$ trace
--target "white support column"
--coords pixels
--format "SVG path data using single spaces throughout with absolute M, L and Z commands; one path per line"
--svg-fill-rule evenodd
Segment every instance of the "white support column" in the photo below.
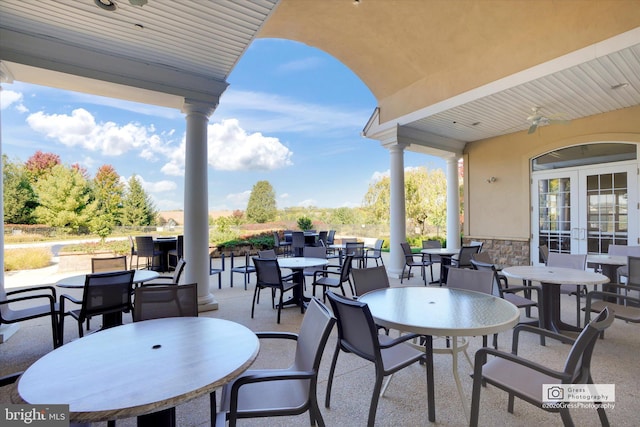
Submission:
M 208 195 L 207 150 L 207 129 L 209 117 L 215 109 L 216 105 L 193 101 L 186 99 L 183 110 L 186 114 L 186 137 L 184 207 L 185 211 L 184 222 L 184 257 L 186 262 L 185 275 L 185 283 L 198 283 L 198 308 L 200 312 L 218 309 L 218 304 L 210 290 L 209 261 Z
M 447 168 L 446 172 L 447 190 L 447 249 L 460 249 L 460 218 L 459 213 L 460 209 L 459 198 L 459 188 L 458 165 L 458 155 L 456 155 L 447 159 Z
M 399 243 L 406 241 L 406 220 L 405 197 L 404 156 L 404 150 L 407 144 L 396 142 L 391 144 L 385 144 L 390 153 L 390 261 L 388 267 L 388 275 L 395 277 L 400 277 L 405 263 L 404 256 Z
M 14 323 L 12 324 L 4 324 L 0 325 L 0 343 L 4 342 L 19 329 L 19 323 Z M 4 290 L 5 283 L 4 278 L 4 220 L 0 221 L 0 248 L 3 248 L 0 252 L 0 267 L 2 267 L 2 278 L 0 281 L 0 288 Z M 4 190 L 3 181 L 3 163 L 0 161 L 0 213 L 4 219 L 3 188 Z M 11 81 L 10 76 L 5 72 L 4 67 L 0 66 L 0 93 L 2 90 L 1 83 Z M 1 130 L 0 133 L 0 159 L 2 158 L 2 147 Z M 0 117 L 0 130 L 2 129 L 1 120 L 1 114 Z

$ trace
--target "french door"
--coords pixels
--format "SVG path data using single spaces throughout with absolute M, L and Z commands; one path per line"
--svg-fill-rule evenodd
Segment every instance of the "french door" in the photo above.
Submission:
M 548 245 L 550 252 L 573 253 L 607 253 L 609 244 L 623 244 L 638 245 L 638 170 L 636 162 L 609 166 L 603 165 L 584 166 L 551 171 L 534 172 L 532 176 L 532 233 L 531 260 L 534 265 L 541 263 L 538 249 L 540 245 Z

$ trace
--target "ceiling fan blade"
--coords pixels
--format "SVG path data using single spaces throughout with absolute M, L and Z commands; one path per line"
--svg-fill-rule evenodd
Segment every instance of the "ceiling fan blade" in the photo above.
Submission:
M 530 134 L 534 133 L 537 128 L 538 125 L 535 121 L 534 124 L 533 122 L 529 128 L 528 133 L 529 134 Z

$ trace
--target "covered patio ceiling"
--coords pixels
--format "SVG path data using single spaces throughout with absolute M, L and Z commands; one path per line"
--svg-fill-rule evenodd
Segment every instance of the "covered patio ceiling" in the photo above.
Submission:
M 452 151 L 460 152 L 467 142 L 528 130 L 533 107 L 540 107 L 543 116 L 572 120 L 640 104 L 640 0 L 543 0 L 531 1 L 509 0 L 401 0 L 328 0 L 320 1 L 276 0 L 185 2 L 151 0 L 139 7 L 126 0 L 87 0 L 41 1 L 3 0 L 0 4 L 0 39 L 2 70 L 6 81 L 15 80 L 177 108 L 181 108 L 185 98 L 215 103 L 227 86 L 226 79 L 254 37 L 276 37 L 299 41 L 324 50 L 352 69 L 372 91 L 380 104 L 365 127 L 365 135 L 373 136 L 397 127 L 414 142 L 409 149 L 439 155 Z

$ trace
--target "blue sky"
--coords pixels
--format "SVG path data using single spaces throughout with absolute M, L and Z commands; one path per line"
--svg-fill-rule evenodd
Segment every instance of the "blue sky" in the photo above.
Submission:
M 319 50 L 295 42 L 270 39 L 257 39 L 248 49 L 228 78 L 229 86 L 209 122 L 209 210 L 244 210 L 252 187 L 260 180 L 269 180 L 275 191 L 279 208 L 296 206 L 339 207 L 355 207 L 360 205 L 370 183 L 389 169 L 389 153 L 376 141 L 363 138 L 360 133 L 377 104 L 375 98 L 361 80 L 337 60 Z M 38 150 L 59 154 L 64 164 L 80 163 L 92 177 L 101 165 L 110 163 L 125 180 L 136 173 L 159 210 L 183 209 L 185 118 L 180 111 L 15 82 L 3 85 L 0 100 L 2 111 L 2 152 L 15 161 L 25 161 Z M 405 167 L 444 168 L 444 162 L 439 158 L 405 152 Z

